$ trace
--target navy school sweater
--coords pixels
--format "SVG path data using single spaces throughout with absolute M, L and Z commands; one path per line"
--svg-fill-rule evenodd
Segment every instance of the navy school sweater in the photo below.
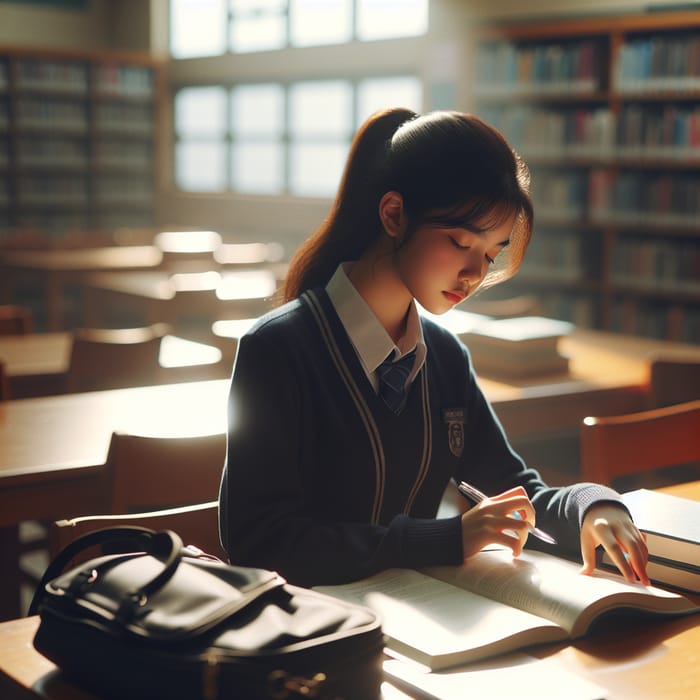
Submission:
M 276 570 L 292 583 L 308 586 L 348 582 L 390 567 L 413 567 L 462 563 L 460 516 L 435 519 L 442 495 L 449 479 L 469 481 L 488 494 L 498 493 L 518 484 L 524 486 L 536 509 L 538 525 L 554 535 L 563 554 L 579 553 L 579 526 L 588 507 L 596 501 L 620 501 L 615 491 L 592 483 L 552 489 L 513 451 L 495 414 L 477 384 L 467 349 L 454 335 L 428 319 L 421 318 L 427 350 L 426 362 L 411 386 L 402 414 L 395 415 L 375 392 L 325 291 L 318 288 L 262 317 L 239 342 L 230 389 L 228 443 L 220 496 L 220 532 L 232 563 Z

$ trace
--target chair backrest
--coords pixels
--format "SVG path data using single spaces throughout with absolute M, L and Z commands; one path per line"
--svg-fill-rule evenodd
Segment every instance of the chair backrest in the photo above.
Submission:
M 694 358 L 655 356 L 650 362 L 649 394 L 650 408 L 656 408 L 700 399 L 700 359 Z
M 69 544 L 85 534 L 110 527 L 129 526 L 146 527 L 155 530 L 169 529 L 179 534 L 185 544 L 194 546 L 225 561 L 229 560 L 220 543 L 218 525 L 218 501 L 211 502 L 137 514 L 117 515 L 97 515 L 57 521 L 51 524 L 49 531 L 49 549 L 52 559 Z M 73 559 L 71 564 L 76 565 L 96 555 L 96 551 L 90 548 Z
M 678 465 L 692 465 L 700 461 L 700 400 L 677 405 L 617 416 L 585 418 L 580 430 L 582 479 L 610 485 L 618 478 Z M 696 472 L 694 478 L 700 477 L 700 472 Z
M 226 447 L 226 435 L 222 433 L 181 437 L 145 436 L 116 432 L 112 434 L 106 466 L 111 513 L 129 513 L 174 507 L 212 501 L 218 498 Z
M 0 335 L 15 335 L 31 333 L 33 329 L 33 316 L 30 310 L 20 306 L 8 304 L 0 305 Z
M 161 340 L 171 330 L 167 324 L 159 323 L 148 327 L 124 329 L 76 329 L 73 333 L 73 340 L 65 388 L 69 393 L 155 384 L 161 383 L 161 371 L 159 360 Z

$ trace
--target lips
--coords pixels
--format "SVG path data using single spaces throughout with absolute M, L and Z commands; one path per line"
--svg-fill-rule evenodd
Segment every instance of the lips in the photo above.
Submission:
M 466 295 L 460 291 L 443 291 L 443 296 L 447 299 L 453 304 L 457 304 L 464 300 Z

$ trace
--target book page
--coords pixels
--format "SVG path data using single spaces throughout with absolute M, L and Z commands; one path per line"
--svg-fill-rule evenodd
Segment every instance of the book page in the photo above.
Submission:
M 664 612 L 692 610 L 694 606 L 685 598 L 669 591 L 625 582 L 620 575 L 596 571 L 591 577 L 579 573 L 580 565 L 545 553 L 527 550 L 515 559 L 509 549 L 484 550 L 472 557 L 459 567 L 432 567 L 424 571 L 430 575 L 467 590 L 553 621 L 574 636 L 584 633 L 595 615 L 606 609 L 621 606 Z
M 470 665 L 466 668 L 428 673 L 419 666 L 396 660 L 385 661 L 383 665 L 385 677 L 394 685 L 415 695 L 416 690 L 442 700 L 464 700 L 470 698 L 537 700 L 602 700 L 607 694 L 603 688 L 580 675 L 568 671 L 550 659 L 537 659 L 520 653 L 502 656 L 495 660 Z
M 337 586 L 321 586 L 314 589 L 371 608 L 381 616 L 383 630 L 390 640 L 387 646 L 397 652 L 436 668 L 483 657 L 530 643 L 559 640 L 567 636 L 558 626 L 546 620 L 450 585 L 413 570 L 391 569 L 358 582 Z

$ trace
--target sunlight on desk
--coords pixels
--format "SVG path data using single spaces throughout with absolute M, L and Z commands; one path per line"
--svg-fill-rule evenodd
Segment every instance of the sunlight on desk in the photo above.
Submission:
M 216 347 L 170 335 L 162 337 L 159 358 L 160 367 L 169 368 L 215 364 L 222 360 L 222 352 Z
M 214 252 L 221 244 L 222 240 L 220 234 L 214 231 L 204 230 L 197 230 L 193 231 L 163 231 L 158 233 L 154 238 L 154 243 L 162 252 L 167 253 L 187 254 Z
M 264 243 L 256 242 L 254 243 L 235 243 L 223 244 L 214 251 L 214 260 L 221 265 L 249 265 L 279 262 L 283 260 L 284 256 L 284 248 L 278 243 Z
M 276 289 L 276 282 L 274 274 L 270 271 L 263 269 L 259 270 L 250 270 L 222 273 L 220 283 L 216 289 L 216 297 L 221 300 L 254 299 L 267 298 L 272 296 Z

